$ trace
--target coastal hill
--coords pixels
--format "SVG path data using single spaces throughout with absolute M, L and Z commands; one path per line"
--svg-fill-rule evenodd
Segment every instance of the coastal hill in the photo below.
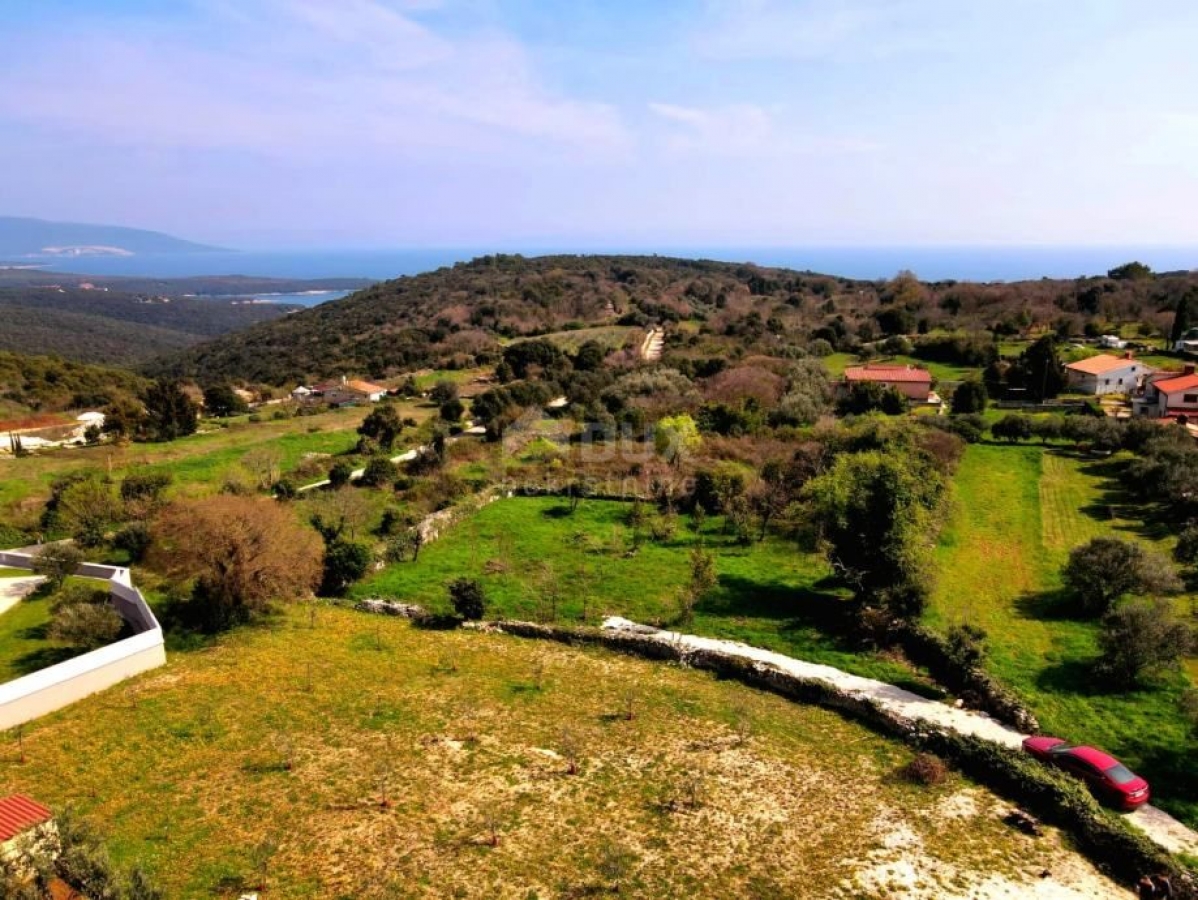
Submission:
M 1049 329 L 1064 337 L 1120 328 L 1158 347 L 1180 297 L 1198 288 L 1198 274 L 1183 272 L 1155 275 L 1142 266 L 1123 266 L 1102 277 L 1004 283 L 922 282 L 909 272 L 884 281 L 868 281 L 747 264 L 648 256 L 561 255 L 532 258 L 496 254 L 419 275 L 380 282 L 350 296 L 205 343 L 155 366 L 156 371 L 188 377 L 222 377 L 277 385 L 349 371 L 381 378 L 422 366 L 463 367 L 494 362 L 507 340 L 594 328 L 667 326 L 667 351 L 695 354 L 784 355 L 803 352 L 812 341 L 823 339 L 835 349 L 845 350 L 890 336 L 990 331 L 994 337 Z
M 61 257 L 162 254 L 178 254 L 216 252 L 222 249 L 181 239 L 158 232 L 112 225 L 55 222 L 33 218 L 0 216 L 0 258 Z
M 290 314 L 301 306 L 256 299 L 259 294 L 272 301 L 278 295 L 360 288 L 371 283 L 364 279 L 284 279 L 240 276 L 201 276 L 186 278 L 117 277 L 69 274 L 38 269 L 0 268 L 0 311 L 5 326 L 0 330 L 0 351 L 55 355 L 74 362 L 133 366 L 217 336 Z
M 74 362 L 124 366 L 133 366 L 228 332 L 286 315 L 300 307 L 283 304 L 261 303 L 245 300 L 147 295 L 65 285 L 36 289 L 0 288 L 0 351 L 54 355 Z

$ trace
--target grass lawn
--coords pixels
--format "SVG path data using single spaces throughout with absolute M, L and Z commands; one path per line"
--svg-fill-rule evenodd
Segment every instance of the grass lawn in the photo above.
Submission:
M 447 607 L 446 584 L 457 577 L 476 577 L 484 584 L 494 615 L 534 619 L 545 606 L 546 587 L 558 584 L 557 617 L 564 621 L 599 621 L 603 616 L 617 614 L 642 622 L 672 623 L 678 615 L 678 597 L 690 576 L 690 552 L 697 538 L 682 518 L 674 539 L 659 544 L 647 538 L 635 556 L 624 553 L 633 535 L 626 521 L 631 504 L 596 500 L 584 500 L 572 516 L 564 502 L 556 498 L 512 498 L 489 505 L 422 550 L 417 561 L 393 565 L 351 589 L 354 595 L 391 597 L 435 608 Z M 699 606 L 688 630 L 742 641 L 892 682 L 911 680 L 912 671 L 889 660 L 861 654 L 825 636 L 826 624 L 841 612 L 841 598 L 821 583 L 830 573 L 822 559 L 802 552 L 789 542 L 771 537 L 762 543 L 742 548 L 721 533 L 722 519 L 712 517 L 704 526 L 702 542 L 715 553 L 719 584 Z
M 267 627 L 240 630 L 198 651 L 174 654 L 163 668 L 37 721 L 25 729 L 22 758 L 15 743 L 0 745 L 0 789 L 23 792 L 54 806 L 71 803 L 100 826 L 117 865 L 142 864 L 172 900 L 236 896 L 265 884 L 266 896 L 300 900 L 332 898 L 528 898 L 606 896 L 619 876 L 622 896 L 719 898 L 808 896 L 814 884 L 855 896 L 888 896 L 892 867 L 908 862 L 929 894 L 959 896 L 980 880 L 1010 879 L 1006 895 L 1022 896 L 1046 867 L 1066 880 L 1094 870 L 1061 850 L 1057 833 L 1033 842 L 1002 824 L 992 795 L 954 775 L 938 788 L 919 788 L 894 775 L 911 753 L 836 716 L 695 672 L 601 652 L 471 632 L 420 632 L 403 621 L 321 606 L 313 622 L 298 608 Z M 571 775 L 565 754 L 576 757 L 579 774 Z
M 895 356 L 872 361 L 879 364 L 892 365 L 909 365 L 925 369 L 930 372 L 937 382 L 947 381 L 956 382 L 962 381 L 978 374 L 979 369 L 950 364 L 921 360 L 911 356 Z M 823 357 L 824 364 L 830 374 L 835 378 L 841 377 L 847 367 L 861 365 L 863 361 L 854 353 L 833 353 Z
M 1096 624 L 1065 617 L 1059 610 L 1060 569 L 1072 547 L 1105 533 L 1168 545 L 1168 538 L 1147 533 L 1130 515 L 1097 465 L 1037 447 L 969 446 L 956 478 L 956 511 L 938 547 L 939 579 L 928 620 L 939 626 L 968 621 L 984 627 L 989 635 L 991 669 L 1029 703 L 1045 730 L 1078 742 L 1094 743 L 1119 755 L 1151 781 L 1160 803 L 1192 824 L 1198 824 L 1198 747 L 1187 736 L 1177 704 L 1185 683 L 1180 677 L 1149 691 L 1109 693 L 1091 679 L 1090 665 L 1098 653 Z
M 514 340 L 512 344 L 527 340 L 547 340 L 564 350 L 575 354 L 584 343 L 594 340 L 609 350 L 621 350 L 633 335 L 644 335 L 644 329 L 633 326 L 599 326 L 590 328 L 567 330 Z
M 41 590 L 24 599 L 0 615 L 0 684 L 73 657 L 83 652 L 48 639 L 46 633 L 50 620 L 50 601 Z M 30 572 L 20 572 L 27 577 Z
M 28 498 L 48 496 L 52 479 L 68 472 L 84 469 L 109 470 L 115 478 L 133 470 L 158 470 L 170 472 L 184 492 L 202 492 L 218 485 L 223 475 L 237 469 L 242 459 L 253 450 L 267 449 L 278 454 L 283 474 L 297 467 L 307 453 L 337 454 L 353 449 L 358 437 L 355 431 L 370 409 L 361 407 L 326 412 L 316 415 L 258 422 L 236 421 L 228 429 L 204 425 L 204 431 L 169 443 L 139 443 L 67 449 L 35 454 L 25 458 L 0 461 L 0 516 L 21 506 Z M 398 404 L 401 415 L 422 421 L 430 415 L 429 408 L 407 402 Z

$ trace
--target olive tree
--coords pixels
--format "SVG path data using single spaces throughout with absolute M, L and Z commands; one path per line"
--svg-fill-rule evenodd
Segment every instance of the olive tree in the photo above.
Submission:
M 1062 571 L 1062 577 L 1066 590 L 1072 595 L 1079 611 L 1087 616 L 1100 616 L 1110 611 L 1121 597 L 1131 594 L 1169 593 L 1180 589 L 1180 584 L 1168 561 L 1160 555 L 1147 550 L 1140 544 L 1115 538 L 1098 537 L 1074 549 Z
M 830 564 L 851 588 L 860 604 L 881 607 L 897 617 L 914 618 L 923 610 L 932 586 L 932 557 L 944 478 L 930 466 L 918 465 L 910 458 L 894 452 L 871 451 L 840 456 L 828 472 L 808 483 L 804 491 L 808 512 Z
M 31 565 L 34 572 L 43 576 L 52 589 L 56 590 L 61 587 L 67 577 L 72 576 L 84 560 L 82 552 L 70 543 L 59 542 L 46 545 L 33 557 Z
M 1096 667 L 1098 674 L 1124 688 L 1134 687 L 1149 676 L 1179 667 L 1183 659 L 1195 646 L 1195 636 L 1192 628 L 1176 619 L 1167 600 L 1159 599 L 1129 602 L 1116 607 L 1104 617 L 1098 640 L 1102 651 Z

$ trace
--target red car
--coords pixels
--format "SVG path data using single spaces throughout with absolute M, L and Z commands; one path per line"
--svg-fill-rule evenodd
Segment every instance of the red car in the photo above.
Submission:
M 1072 746 L 1057 737 L 1027 737 L 1023 742 L 1024 750 L 1043 762 L 1052 764 L 1084 780 L 1092 793 L 1100 799 L 1123 810 L 1133 810 L 1149 801 L 1150 791 L 1148 782 L 1128 769 L 1116 759 L 1098 749 L 1088 746 Z

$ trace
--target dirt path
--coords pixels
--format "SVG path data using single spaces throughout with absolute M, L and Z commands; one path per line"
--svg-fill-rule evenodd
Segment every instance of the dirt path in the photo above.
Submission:
M 983 713 L 958 708 L 925 698 L 889 684 L 853 675 L 829 666 L 810 663 L 741 643 L 666 631 L 641 625 L 619 617 L 610 617 L 603 622 L 604 629 L 634 632 L 669 645 L 688 649 L 714 651 L 769 665 L 800 678 L 824 682 L 854 696 L 872 700 L 901 716 L 955 732 L 979 737 L 1010 748 L 1019 748 L 1025 735 L 994 720 Z M 1169 852 L 1198 855 L 1198 834 L 1164 812 L 1150 805 L 1146 805 L 1126 818 Z
M 657 326 L 649 331 L 642 343 L 640 350 L 640 354 L 643 360 L 648 361 L 657 361 L 661 358 L 664 345 L 664 330 Z

